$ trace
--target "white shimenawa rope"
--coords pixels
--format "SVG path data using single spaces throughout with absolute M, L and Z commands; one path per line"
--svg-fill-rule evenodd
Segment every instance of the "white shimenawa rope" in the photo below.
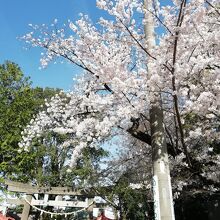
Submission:
M 63 212 L 57 213 L 44 210 L 39 208 L 34 205 L 33 205 L 25 198 L 24 197 L 25 202 L 26 202 L 32 207 L 37 210 L 41 212 L 41 216 L 44 212 L 45 213 L 52 215 L 50 216 L 53 217 L 53 215 L 64 215 L 66 217 L 69 215 L 74 215 L 74 217 L 76 213 L 83 211 L 89 208 L 94 202 L 93 200 L 87 207 L 86 207 L 76 211 L 70 212 Z

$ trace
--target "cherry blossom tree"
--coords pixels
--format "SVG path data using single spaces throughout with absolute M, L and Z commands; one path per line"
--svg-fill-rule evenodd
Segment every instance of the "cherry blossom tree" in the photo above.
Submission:
M 69 139 L 64 142 L 62 147 L 73 145 L 73 150 L 71 163 L 73 167 L 85 147 L 97 148 L 104 142 L 112 138 L 125 136 L 138 141 L 134 151 L 140 152 L 143 146 L 147 149 L 147 155 L 151 154 L 150 110 L 155 99 L 155 95 L 159 96 L 160 105 L 163 110 L 163 123 L 166 134 L 166 141 L 171 162 L 171 173 L 173 177 L 173 189 L 177 197 L 185 188 L 195 192 L 201 190 L 214 192 L 219 190 L 219 149 L 220 113 L 220 68 L 219 61 L 220 53 L 219 4 L 217 0 L 196 0 L 192 1 L 180 0 L 174 0 L 169 4 L 160 6 L 159 1 L 154 1 L 154 6 L 148 9 L 145 8 L 141 0 L 97 0 L 97 7 L 109 14 L 108 18 L 100 18 L 97 23 L 93 23 L 87 15 L 80 15 L 80 19 L 74 22 L 70 21 L 59 28 L 57 20 L 50 26 L 42 25 L 30 25 L 34 30 L 22 37 L 28 44 L 44 49 L 41 60 L 43 69 L 51 62 L 56 62 L 60 59 L 64 59 L 76 66 L 81 67 L 84 71 L 77 81 L 74 91 L 67 94 L 67 98 L 58 95 L 48 103 L 47 111 L 40 112 L 23 133 L 23 140 L 19 145 L 26 150 L 34 138 L 40 136 L 47 130 L 68 135 Z M 144 27 L 147 21 L 144 17 L 145 14 L 152 14 L 156 27 L 156 44 L 152 50 L 148 47 L 149 43 L 145 36 Z M 135 159 L 135 152 L 130 158 Z

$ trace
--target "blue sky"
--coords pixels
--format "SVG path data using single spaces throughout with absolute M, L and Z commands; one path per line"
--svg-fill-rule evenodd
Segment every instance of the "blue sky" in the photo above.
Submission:
M 30 76 L 34 86 L 49 87 L 56 87 L 61 88 L 67 91 L 72 88 L 74 74 L 79 74 L 81 70 L 68 63 L 60 64 L 50 64 L 47 69 L 39 70 L 40 64 L 39 60 L 40 58 L 40 50 L 36 48 L 31 48 L 28 50 L 24 50 L 24 42 L 18 40 L 17 38 L 22 36 L 30 31 L 28 24 L 50 24 L 56 18 L 60 24 L 67 23 L 67 19 L 76 20 L 80 12 L 88 14 L 94 22 L 101 16 L 103 16 L 103 11 L 96 9 L 96 0 L 2 0 L 0 7 L 0 25 L 1 29 L 0 36 L 0 61 L 1 65 L 6 59 L 12 61 L 18 64 L 22 69 L 25 75 Z M 163 4 L 171 0 L 163 0 Z
M 67 90 L 71 89 L 73 84 L 72 78 L 74 77 L 74 74 L 80 73 L 80 70 L 67 63 L 61 64 L 50 64 L 47 69 L 39 70 L 40 64 L 39 60 L 40 58 L 40 50 L 36 48 L 31 48 L 27 50 L 24 49 L 25 44 L 16 38 L 19 37 L 30 31 L 28 25 L 29 23 L 36 24 L 51 24 L 56 17 L 60 24 L 67 23 L 67 19 L 73 20 L 77 19 L 79 13 L 82 12 L 88 14 L 93 20 L 97 20 L 99 16 L 101 16 L 101 11 L 95 8 L 96 2 L 95 0 L 25 0 L 2 0 L 0 7 L 0 25 L 1 29 L 0 36 L 0 63 L 2 64 L 5 60 L 9 60 L 19 64 L 26 76 L 30 76 L 34 86 L 49 87 L 58 87 Z

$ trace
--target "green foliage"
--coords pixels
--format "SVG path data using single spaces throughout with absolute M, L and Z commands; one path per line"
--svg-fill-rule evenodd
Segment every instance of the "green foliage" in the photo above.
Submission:
M 24 182 L 28 181 L 31 177 L 31 170 L 36 166 L 33 162 L 37 152 L 33 153 L 21 152 L 19 150 L 18 144 L 21 139 L 21 132 L 24 128 L 30 121 L 37 112 L 41 109 L 45 101 L 45 98 L 50 98 L 60 90 L 53 89 L 31 88 L 31 83 L 29 78 L 24 76 L 20 68 L 17 64 L 8 61 L 1 65 L 0 66 L 0 166 L 1 174 L 4 178 L 17 179 L 20 181 Z
M 28 124 L 33 117 L 40 111 L 46 109 L 44 105 L 45 99 L 49 99 L 60 91 L 59 89 L 41 88 L 32 88 L 31 83 L 29 78 L 24 76 L 21 70 L 17 64 L 7 61 L 4 65 L 0 65 L 0 163 L 1 177 L 22 182 L 35 182 L 39 185 L 60 186 L 72 186 L 74 180 L 79 179 L 84 179 L 88 177 L 92 170 L 97 168 L 99 159 L 103 156 L 106 156 L 106 152 L 101 149 L 97 150 L 89 148 L 85 149 L 83 153 L 83 158 L 78 161 L 77 167 L 69 172 L 66 172 L 68 168 L 66 165 L 71 156 L 71 151 L 70 147 L 60 148 L 61 143 L 63 143 L 67 137 L 64 135 L 55 134 L 54 132 L 45 132 L 44 136 L 35 139 L 35 141 L 30 148 L 29 152 L 21 151 L 19 149 L 18 144 L 22 137 L 21 132 Z
M 148 206 L 150 205 L 147 202 L 147 190 L 143 189 L 132 189 L 130 186 L 130 181 L 129 172 L 121 177 L 117 183 L 113 188 L 113 193 L 118 196 L 119 203 L 118 208 L 120 212 L 123 217 L 122 219 L 133 220 L 142 220 L 146 219 L 146 214 L 150 211 Z
M 96 193 L 108 202 L 108 205 L 114 208 L 116 212 L 119 212 L 120 218 L 118 219 L 123 220 L 138 220 L 153 219 L 153 203 L 148 201 L 152 198 L 150 198 L 149 193 L 149 189 L 143 188 L 135 189 L 131 187 L 130 183 L 133 182 L 132 179 L 133 173 L 130 173 L 133 171 L 127 170 L 115 183 L 110 185 L 111 186 L 97 187 L 95 190 Z
M 21 70 L 17 64 L 7 61 L 4 65 L 0 65 L 0 189 L 4 190 L 4 180 L 5 178 L 21 182 L 28 182 L 37 183 L 38 185 L 57 186 L 73 186 L 73 182 L 78 179 L 82 180 L 87 179 L 92 172 L 92 170 L 97 168 L 99 159 L 103 156 L 107 155 L 105 151 L 101 149 L 98 150 L 89 148 L 85 149 L 83 153 L 83 157 L 79 160 L 76 168 L 67 172 L 68 167 L 67 162 L 71 156 L 71 147 L 61 148 L 60 146 L 65 140 L 67 137 L 63 135 L 56 134 L 52 132 L 45 132 L 44 136 L 35 139 L 35 140 L 28 152 L 20 151 L 18 144 L 22 137 L 21 133 L 38 112 L 45 109 L 45 99 L 49 99 L 60 91 L 59 89 L 41 88 L 32 88 L 31 83 L 29 78 L 24 76 Z M 90 177 L 90 181 L 94 180 Z

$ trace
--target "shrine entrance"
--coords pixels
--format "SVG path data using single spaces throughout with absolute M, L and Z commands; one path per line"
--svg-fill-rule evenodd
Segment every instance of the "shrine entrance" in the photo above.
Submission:
M 41 213 L 41 216 L 44 212 L 52 216 L 51 217 L 55 216 L 59 216 L 61 215 L 66 217 L 70 215 L 75 215 L 80 212 L 85 211 L 92 211 L 94 207 L 94 195 L 90 194 L 84 190 L 74 189 L 70 187 L 44 187 L 32 186 L 28 184 L 21 183 L 7 180 L 5 180 L 5 185 L 7 185 L 9 191 L 17 193 L 24 193 L 26 196 L 23 198 L 17 199 L 8 198 L 6 203 L 17 205 L 23 205 L 22 215 L 21 216 L 21 220 L 28 220 L 29 215 L 31 207 Z M 48 206 L 56 208 L 59 212 L 48 211 L 44 208 L 48 207 Z M 64 211 L 68 207 L 75 208 L 78 210 L 68 212 Z M 54 195 L 54 199 L 48 199 L 51 197 L 48 195 Z M 40 200 L 40 195 L 45 195 Z M 70 199 L 66 199 L 67 196 Z

